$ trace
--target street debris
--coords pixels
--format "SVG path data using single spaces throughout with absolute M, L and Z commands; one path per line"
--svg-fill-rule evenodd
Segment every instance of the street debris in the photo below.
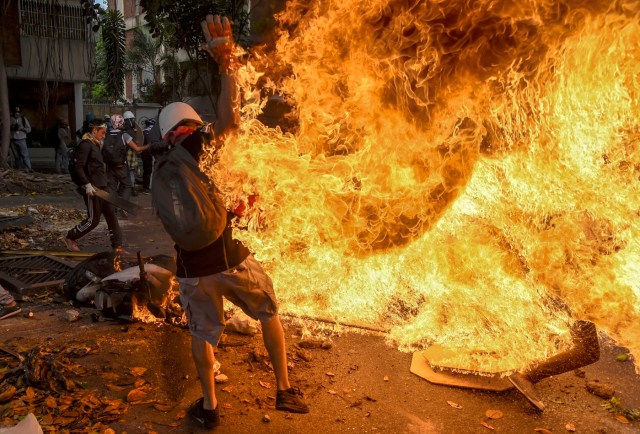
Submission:
M 5 251 L 30 249 L 43 251 L 56 246 L 62 247 L 62 236 L 71 226 L 70 222 L 82 220 L 86 211 L 75 209 L 67 209 L 45 204 L 46 205 L 20 206 L 13 208 L 0 208 L 0 215 L 6 217 L 29 219 L 29 224 L 6 228 L 0 232 L 0 250 Z M 84 245 L 95 244 L 102 244 L 104 235 L 97 230 L 94 236 L 83 238 Z
M 495 430 L 495 428 L 485 422 L 481 422 L 481 425 L 491 430 Z
M 590 381 L 586 383 L 586 388 L 590 393 L 603 399 L 607 400 L 611 398 L 615 395 L 615 389 L 611 386 L 605 383 L 601 383 L 597 381 Z
M 136 258 L 119 256 L 111 252 L 102 252 L 89 257 L 76 266 L 65 278 L 64 290 L 67 297 L 80 305 L 92 305 L 107 317 L 135 321 L 151 322 L 162 320 L 178 326 L 186 326 L 186 317 L 179 303 L 178 286 L 175 276 L 175 263 L 172 257 L 165 255 L 158 255 L 147 258 Z
M 239 312 L 232 317 L 226 321 L 225 329 L 229 332 L 252 336 L 258 334 L 260 331 L 260 325 L 258 321 L 254 320 L 243 313 Z
M 321 339 L 305 338 L 296 344 L 299 348 L 308 349 L 316 349 L 320 348 L 326 350 L 332 348 L 332 342 L 327 339 Z
M 28 173 L 17 170 L 8 169 L 0 171 L 0 195 L 5 196 L 28 194 L 34 195 L 41 194 L 53 195 L 66 193 L 73 191 L 77 188 L 68 175 L 57 175 L 49 174 L 45 175 L 34 172 Z
M 503 417 L 505 415 L 499 410 L 488 410 L 485 412 L 485 416 L 490 419 L 499 419 Z
M 0 434 L 43 434 L 42 429 L 35 416 L 33 413 L 29 413 L 25 418 L 16 425 L 10 428 L 0 428 Z
M 64 315 L 64 319 L 69 322 L 74 322 L 80 319 L 80 312 L 77 310 L 73 309 L 71 310 L 67 310 Z
M 227 375 L 223 374 L 219 374 L 214 377 L 216 383 L 219 384 L 223 384 L 228 382 L 229 381 L 229 377 Z

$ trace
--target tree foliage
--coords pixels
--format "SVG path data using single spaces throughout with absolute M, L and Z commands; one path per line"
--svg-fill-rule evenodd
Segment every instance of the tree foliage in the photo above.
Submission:
M 246 8 L 246 0 L 183 0 L 178 2 L 174 0 L 141 0 L 140 4 L 146 11 L 145 17 L 154 38 L 160 38 L 173 49 L 184 49 L 192 59 L 203 56 L 199 48 L 203 42 L 200 23 L 209 14 L 215 14 L 227 16 L 234 22 L 233 28 L 236 41 L 242 44 L 248 43 L 249 27 L 249 14 Z
M 101 16 L 101 22 L 100 20 L 102 41 L 104 52 L 104 64 L 103 75 L 100 80 L 106 85 L 109 96 L 113 102 L 122 98 L 124 91 L 125 61 L 125 24 L 123 16 L 121 12 L 116 10 L 109 10 Z

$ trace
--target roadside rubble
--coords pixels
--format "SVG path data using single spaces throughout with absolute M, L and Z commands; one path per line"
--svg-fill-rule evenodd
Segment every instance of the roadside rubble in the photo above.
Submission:
M 40 174 L 36 172 L 27 173 L 17 170 L 7 169 L 5 170 L 0 170 L 0 195 L 27 194 L 60 194 L 77 188 L 68 175 Z
M 12 209 L 0 208 L 0 216 L 11 217 L 29 217 L 32 221 L 24 225 L 10 227 L 0 231 L 0 251 L 23 250 L 45 250 L 45 246 L 62 246 L 62 237 L 72 224 L 84 218 L 84 212 L 76 209 L 68 209 L 60 208 L 50 205 L 34 205 L 26 206 L 22 205 Z M 88 244 L 101 242 L 102 235 L 98 230 L 96 235 L 83 239 L 83 243 Z

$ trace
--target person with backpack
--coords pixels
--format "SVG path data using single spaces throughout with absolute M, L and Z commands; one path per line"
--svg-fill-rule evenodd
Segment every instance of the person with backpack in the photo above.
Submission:
M 277 388 L 275 406 L 277 410 L 299 413 L 308 413 L 309 409 L 300 390 L 289 384 L 284 331 L 278 314 L 278 307 L 271 280 L 260 264 L 240 241 L 233 238 L 232 229 L 233 214 L 226 210 L 215 185 L 199 168 L 198 163 L 203 150 L 237 129 L 239 120 L 237 103 L 239 95 L 232 69 L 236 61 L 233 55 L 233 43 L 230 21 L 209 15 L 202 25 L 207 45 L 205 49 L 218 63 L 222 84 L 217 103 L 217 120 L 212 129 L 203 123 L 196 111 L 187 104 L 180 102 L 169 104 L 159 114 L 159 124 L 162 136 L 170 149 L 158 158 L 152 185 L 152 203 L 164 227 L 175 243 L 177 269 L 176 276 L 180 284 L 180 300 L 187 316 L 192 337 L 192 354 L 199 376 L 203 397 L 195 401 L 188 410 L 191 419 L 204 428 L 210 429 L 219 425 L 220 419 L 215 391 L 213 347 L 217 345 L 225 326 L 223 297 L 240 307 L 247 315 L 261 322 L 263 341 L 271 360 L 275 374 Z
M 31 127 L 29 122 L 26 117 L 22 116 L 20 107 L 15 107 L 12 115 L 10 119 L 10 142 L 14 156 L 15 168 L 28 172 L 32 171 L 31 163 L 26 140 L 27 136 L 31 131 Z
M 96 188 L 109 191 L 104 162 L 101 150 L 106 133 L 106 126 L 102 120 L 95 119 L 89 122 L 90 132 L 83 135 L 81 142 L 77 145 L 72 154 L 69 165 L 71 177 L 78 187 L 78 191 L 81 195 L 87 209 L 87 217 L 67 232 L 64 241 L 65 245 L 69 251 L 77 252 L 81 250 L 76 241 L 92 230 L 99 224 L 101 216 L 104 215 L 108 228 L 111 245 L 115 252 L 122 252 L 122 232 L 117 219 L 114 206 L 108 202 L 96 196 Z
M 138 146 L 131 135 L 124 131 L 124 119 L 122 115 L 118 114 L 114 114 L 111 118 L 112 129 L 107 132 L 102 149 L 102 153 L 107 169 L 107 177 L 110 188 L 125 200 L 129 200 L 132 195 L 132 186 L 127 159 L 127 154 L 129 149 L 140 152 L 147 148 L 143 146 Z M 126 218 L 126 213 L 121 210 L 122 216 Z

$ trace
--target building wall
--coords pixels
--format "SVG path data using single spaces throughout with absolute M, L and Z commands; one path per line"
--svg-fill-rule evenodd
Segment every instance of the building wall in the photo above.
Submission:
M 90 72 L 94 66 L 95 56 L 91 47 L 83 41 L 63 40 L 55 41 L 50 39 L 21 36 L 20 42 L 22 57 L 22 66 L 7 66 L 8 78 L 13 79 L 54 80 L 68 82 L 85 82 L 91 80 Z

